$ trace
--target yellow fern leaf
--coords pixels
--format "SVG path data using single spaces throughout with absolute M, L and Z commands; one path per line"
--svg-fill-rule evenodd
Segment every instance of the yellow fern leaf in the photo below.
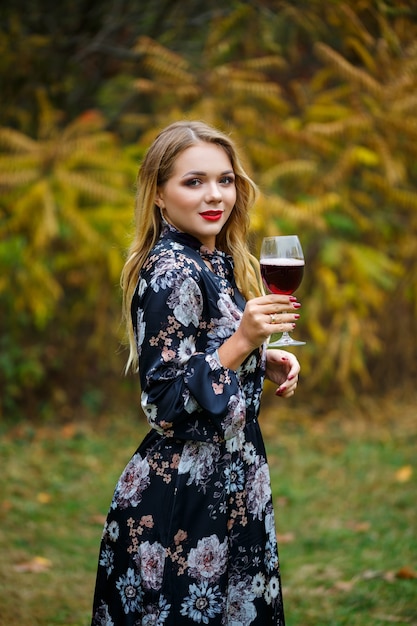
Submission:
M 9 187 L 12 188 L 23 186 L 29 184 L 37 179 L 39 175 L 39 171 L 36 169 L 27 169 L 20 171 L 11 171 L 7 172 L 1 171 L 0 167 L 0 187 L 7 188 Z
M 140 36 L 133 47 L 133 51 L 142 53 L 146 55 L 158 58 L 167 65 L 183 69 L 188 68 L 188 63 L 185 58 L 159 43 L 155 40 L 147 36 Z
M 411 94 L 406 94 L 403 96 L 400 95 L 392 104 L 391 108 L 393 112 L 400 114 L 413 113 L 417 110 L 417 93 L 413 93 Z M 413 125 L 415 133 L 416 132 L 415 123 Z
M 395 188 L 390 188 L 389 196 L 393 202 L 397 203 L 402 207 L 414 210 L 414 212 L 417 208 L 417 194 L 415 191 Z
M 352 158 L 355 162 L 359 164 L 373 167 L 379 164 L 380 160 L 376 152 L 364 146 L 357 146 L 353 147 L 352 152 Z
M 350 110 L 348 106 L 336 103 L 328 104 L 314 103 L 309 107 L 308 112 L 308 118 L 314 120 L 338 120 L 343 119 L 349 116 Z
M 340 72 L 347 80 L 359 84 L 379 99 L 384 97 L 384 89 L 375 79 L 362 69 L 356 67 L 350 63 L 341 55 L 326 44 L 319 42 L 314 46 L 319 57 L 332 64 L 334 68 Z
M 238 80 L 234 79 L 228 81 L 228 89 L 240 93 L 245 93 L 250 94 L 256 97 L 263 97 L 269 95 L 278 95 L 280 92 L 280 87 L 274 83 L 266 82 L 253 82 L 249 83 L 244 80 Z
M 120 191 L 102 183 L 94 179 L 91 172 L 80 173 L 59 168 L 57 168 L 55 172 L 57 180 L 66 188 L 71 187 L 85 194 L 89 197 L 94 199 L 118 202 L 122 198 Z
M 340 6 L 341 15 L 341 19 L 349 24 L 349 26 L 352 26 L 359 40 L 364 42 L 366 46 L 371 47 L 373 46 L 375 41 L 374 38 L 359 17 L 357 8 L 349 3 L 342 2 Z
M 211 28 L 208 34 L 206 44 L 207 50 L 215 51 L 227 41 L 228 34 L 232 32 L 236 32 L 236 29 L 240 26 L 245 23 L 249 16 L 253 15 L 253 10 L 251 6 L 242 3 L 233 11 L 220 20 L 216 20 L 213 28 Z
M 374 56 L 370 53 L 368 48 L 360 41 L 356 38 L 352 37 L 346 37 L 346 45 L 352 48 L 365 65 L 370 72 L 375 73 L 377 69 L 377 64 L 376 64 Z
M 306 126 L 306 130 L 309 132 L 331 137 L 332 136 L 343 136 L 366 132 L 367 131 L 372 129 L 372 122 L 370 118 L 364 115 L 348 115 L 343 119 L 324 122 L 309 122 Z
M 158 76 L 162 76 L 168 78 L 174 83 L 180 83 L 184 81 L 191 83 L 194 81 L 194 76 L 190 73 L 179 66 L 171 64 L 169 60 L 152 55 L 147 58 L 144 63 L 145 67 L 156 73 Z
M 36 151 L 38 146 L 37 142 L 20 132 L 13 129 L 4 127 L 0 127 L 0 145 L 2 145 L 13 152 L 20 152 L 22 151 L 27 152 Z
M 273 69 L 277 69 L 281 70 L 286 68 L 288 64 L 285 59 L 277 55 L 270 55 L 257 58 L 250 59 L 244 60 L 241 64 L 242 67 L 247 68 L 253 70 L 262 71 Z
M 276 165 L 264 172 L 261 179 L 263 185 L 269 186 L 273 184 L 277 179 L 290 176 L 300 176 L 317 172 L 317 163 L 307 160 L 297 159 L 295 160 L 289 160 Z

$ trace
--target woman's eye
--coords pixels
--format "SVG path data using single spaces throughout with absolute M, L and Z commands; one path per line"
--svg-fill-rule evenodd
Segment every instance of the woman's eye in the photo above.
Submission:
M 219 181 L 223 184 L 234 184 L 235 180 L 233 176 L 225 176 Z
M 192 187 L 197 186 L 202 183 L 201 182 L 198 178 L 194 178 L 186 181 L 186 185 Z

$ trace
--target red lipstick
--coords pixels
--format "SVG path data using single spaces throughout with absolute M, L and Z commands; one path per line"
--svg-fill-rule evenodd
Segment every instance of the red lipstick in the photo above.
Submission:
M 208 221 L 217 221 L 222 217 L 223 213 L 223 211 L 207 211 L 205 212 L 200 214 L 202 218 Z

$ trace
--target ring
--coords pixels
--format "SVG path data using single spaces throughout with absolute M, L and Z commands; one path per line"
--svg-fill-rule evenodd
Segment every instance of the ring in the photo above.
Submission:
M 277 323 L 276 315 L 274 314 L 270 314 L 270 323 L 273 324 Z

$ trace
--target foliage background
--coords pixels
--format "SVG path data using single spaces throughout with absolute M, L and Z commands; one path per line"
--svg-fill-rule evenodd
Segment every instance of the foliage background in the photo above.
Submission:
M 389 388 L 412 390 L 417 370 L 417 210 L 417 8 L 409 1 L 367 0 L 233 1 L 105 0 L 101 2 L 33 0 L 30 12 L 22 0 L 5 0 L 1 5 L 0 40 L 0 418 L 67 419 L 138 405 L 137 378 L 122 376 L 126 353 L 122 347 L 118 280 L 131 233 L 136 171 L 146 147 L 160 128 L 179 118 L 201 118 L 229 132 L 244 151 L 247 167 L 263 191 L 252 217 L 252 246 L 257 255 L 263 235 L 298 232 L 307 258 L 305 279 L 298 293 L 304 309 L 297 333 L 308 341 L 298 353 L 303 369 L 303 396 L 326 407 L 338 399 L 384 394 Z

